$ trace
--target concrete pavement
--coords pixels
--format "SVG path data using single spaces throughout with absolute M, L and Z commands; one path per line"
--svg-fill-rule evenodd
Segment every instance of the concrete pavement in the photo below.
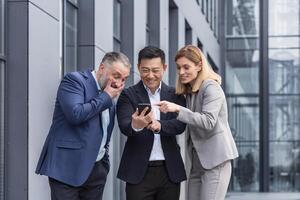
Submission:
M 300 193 L 261 193 L 239 193 L 231 192 L 233 193 L 228 193 L 226 197 L 226 200 L 300 200 Z

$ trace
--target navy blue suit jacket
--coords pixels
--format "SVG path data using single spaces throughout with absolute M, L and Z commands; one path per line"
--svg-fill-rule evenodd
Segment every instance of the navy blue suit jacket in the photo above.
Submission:
M 122 133 L 127 136 L 127 141 L 125 145 L 117 177 L 129 183 L 136 184 L 142 181 L 145 175 L 147 168 L 153 144 L 154 138 L 154 133 L 146 128 L 139 132 L 135 132 L 132 128 L 131 123 L 132 115 L 136 110 L 138 103 L 150 103 L 148 94 L 144 87 L 144 86 L 141 80 L 139 83 L 122 91 L 117 103 L 117 117 L 119 126 Z M 167 172 L 171 181 L 175 183 L 178 183 L 186 179 L 186 174 L 182 158 L 180 152 L 180 148 L 176 140 L 176 135 L 183 133 L 185 129 L 186 125 L 176 119 L 177 114 L 173 113 L 160 113 L 160 117 L 161 129 L 160 133 L 161 139 L 161 143 L 164 154 Z M 180 96 L 175 94 L 175 89 L 166 85 L 167 84 L 162 83 L 160 96 L 161 100 L 165 100 L 185 106 L 185 99 L 181 94 Z
M 73 72 L 66 75 L 61 82 L 58 90 L 52 124 L 46 140 L 36 169 L 36 173 L 48 176 L 64 183 L 74 186 L 81 186 L 87 179 L 92 170 L 98 154 L 103 135 L 101 119 L 101 112 L 107 109 L 110 111 L 110 123 L 107 132 L 106 153 L 103 159 L 108 170 L 109 166 L 108 153 L 108 146 L 114 123 L 115 107 L 111 98 L 106 92 L 99 93 L 95 80 L 92 75 L 91 70 L 83 72 Z

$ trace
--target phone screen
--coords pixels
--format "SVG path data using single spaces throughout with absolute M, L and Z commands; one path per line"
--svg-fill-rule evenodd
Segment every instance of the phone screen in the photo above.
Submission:
M 146 116 L 151 110 L 151 104 L 149 103 L 139 103 L 138 106 L 138 110 L 139 116 L 143 110 L 147 107 L 148 107 L 148 109 L 145 114 Z

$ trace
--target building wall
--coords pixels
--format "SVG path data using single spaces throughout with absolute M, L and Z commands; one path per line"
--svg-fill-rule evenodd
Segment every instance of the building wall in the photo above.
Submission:
M 29 2 L 29 7 L 28 48 L 28 100 L 28 199 L 35 200 L 45 199 L 45 197 L 50 197 L 48 182 L 46 176 L 39 176 L 34 173 L 41 150 L 43 144 L 46 138 L 51 123 L 57 88 L 61 78 L 60 47 L 60 15 L 59 11 L 60 5 L 59 1 L 39 1 L 35 1 Z
M 62 60 L 62 0 L 47 1 L 43 0 L 32 0 L 27 2 L 21 2 L 29 9 L 23 9 L 23 15 L 28 17 L 28 23 L 22 30 L 29 33 L 24 43 L 24 47 L 29 52 L 22 54 L 26 61 L 23 70 L 28 73 L 19 74 L 18 76 L 25 75 L 24 84 L 28 86 L 24 96 L 27 101 L 22 107 L 25 118 L 23 127 L 26 129 L 23 134 L 22 148 L 17 148 L 19 152 L 6 154 L 14 156 L 17 161 L 17 157 L 23 149 L 27 149 L 28 161 L 24 160 L 27 165 L 26 172 L 21 172 L 25 180 L 21 187 L 13 187 L 14 191 L 8 191 L 7 199 L 28 199 L 33 200 L 50 199 L 50 194 L 47 177 L 39 176 L 34 173 L 40 153 L 51 123 L 57 89 L 63 73 Z M 96 0 L 87 0 L 79 2 L 79 18 L 78 43 L 78 69 L 97 68 L 105 52 L 113 51 L 113 1 L 109 0 L 100 1 Z M 178 49 L 185 45 L 185 20 L 189 23 L 192 29 L 192 43 L 196 45 L 198 38 L 203 44 L 205 53 L 209 54 L 220 68 L 220 46 L 195 0 L 184 1 L 174 0 L 174 4 L 178 7 L 178 20 L 177 29 L 178 35 L 176 41 Z M 138 51 L 146 45 L 146 12 L 147 0 L 130 0 L 125 3 L 132 3 L 133 20 L 121 25 L 125 29 L 127 24 L 131 24 L 132 39 L 130 44 L 120 48 L 125 52 L 131 47 L 133 56 L 129 56 L 133 67 L 132 80 L 129 84 L 133 84 L 139 81 L 139 76 L 137 68 L 137 59 Z M 104 199 L 120 200 L 125 199 L 124 188 L 124 183 L 116 179 L 116 175 L 125 138 L 121 136 L 119 130 L 115 127 L 110 146 L 111 169 L 107 179 L 104 195 Z M 159 0 L 159 47 L 165 51 L 167 58 L 167 63 L 170 67 L 174 67 L 173 57 L 169 57 L 169 38 L 173 33 L 169 31 L 169 0 Z M 17 109 L 9 108 L 10 118 L 5 119 L 11 124 L 7 127 L 13 127 L 12 116 L 20 114 Z M 175 80 L 176 74 L 167 71 L 163 80 L 168 83 L 171 79 Z M 177 138 L 182 148 L 182 154 L 185 159 L 184 134 Z M 11 78 L 18 67 L 13 63 L 8 61 L 8 67 L 14 66 L 8 73 Z M 8 92 L 17 94 L 14 82 L 9 81 Z M 17 183 L 17 175 L 7 182 L 7 191 L 13 185 Z M 8 168 L 18 169 L 19 168 L 10 161 L 6 164 Z M 181 200 L 185 199 L 185 185 L 182 184 Z M 124 30 L 122 38 L 129 37 Z M 17 4 L 11 2 L 11 8 Z M 13 37 L 7 42 L 12 43 Z M 12 151 L 12 146 L 7 151 Z M 23 195 L 28 190 L 27 196 Z M 15 132 L 12 128 L 9 132 Z M 19 60 L 18 56 L 13 59 Z M 5 174 L 10 175 L 13 171 Z M 13 19 L 7 22 L 12 23 Z
M 174 1 L 178 7 L 180 12 L 185 19 L 187 20 L 190 25 L 192 29 L 194 34 L 200 39 L 202 43 L 204 48 L 203 49 L 205 54 L 209 53 L 209 54 L 213 59 L 217 66 L 221 67 L 221 56 L 220 45 L 216 39 L 214 34 L 210 27 L 210 26 L 205 17 L 201 11 L 199 6 L 197 4 L 196 0 L 183 1 L 181 0 L 174 0 Z

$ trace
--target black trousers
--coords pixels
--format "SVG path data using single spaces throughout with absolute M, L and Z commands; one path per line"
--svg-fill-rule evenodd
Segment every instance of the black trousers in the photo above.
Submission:
M 108 172 L 108 166 L 104 166 L 107 164 L 102 161 L 99 161 L 95 163 L 95 164 L 92 171 L 87 180 L 82 186 L 76 187 L 66 184 L 49 177 L 49 183 L 51 191 L 51 200 L 102 200 L 103 192 Z
M 151 161 L 149 163 L 147 171 L 145 176 L 141 183 L 135 184 L 126 183 L 126 200 L 179 200 L 180 190 L 180 183 L 174 183 L 170 181 L 165 166 L 164 161 Z

